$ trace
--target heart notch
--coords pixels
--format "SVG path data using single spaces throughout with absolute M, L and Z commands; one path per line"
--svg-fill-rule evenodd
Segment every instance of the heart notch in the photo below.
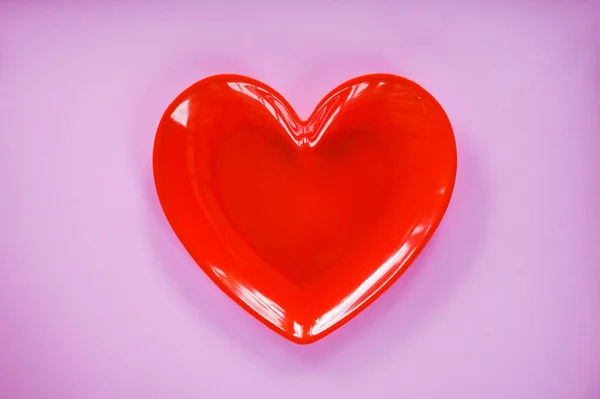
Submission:
M 440 104 L 424 89 L 410 80 L 390 74 L 373 74 L 355 78 L 337 87 L 322 100 L 307 120 L 301 120 L 287 101 L 277 92 L 261 82 L 239 75 L 217 75 L 201 80 L 184 91 L 169 105 L 158 126 L 153 153 L 154 179 L 160 203 L 172 229 L 194 260 L 220 288 L 246 310 L 270 328 L 293 342 L 307 344 L 322 338 L 344 324 L 370 304 L 402 274 L 428 242 L 444 215 L 453 191 L 457 166 L 457 151 L 451 124 Z

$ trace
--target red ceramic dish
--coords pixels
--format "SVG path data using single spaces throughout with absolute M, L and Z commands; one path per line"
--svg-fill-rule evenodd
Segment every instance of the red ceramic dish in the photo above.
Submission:
M 453 191 L 457 162 L 456 145 L 451 125 L 443 109 L 432 96 L 416 83 L 394 75 L 375 74 L 354 78 L 336 88 L 324 98 L 307 121 L 302 121 L 282 96 L 263 83 L 239 75 L 220 75 L 207 78 L 186 89 L 167 109 L 158 127 L 153 156 L 154 178 L 159 199 L 170 225 L 194 260 L 223 291 L 270 328 L 292 341 L 303 344 L 314 342 L 341 326 L 367 306 L 398 278 L 424 247 L 443 217 Z

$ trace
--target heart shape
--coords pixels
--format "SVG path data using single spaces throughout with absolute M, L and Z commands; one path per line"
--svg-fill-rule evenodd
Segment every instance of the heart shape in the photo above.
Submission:
M 353 79 L 339 86 L 324 98 L 307 121 L 302 121 L 279 93 L 261 82 L 240 75 L 216 75 L 197 82 L 176 98 L 167 109 L 158 127 L 153 154 L 154 179 L 160 203 L 173 230 L 195 261 L 219 287 L 245 309 L 275 331 L 294 342 L 304 344 L 314 342 L 344 324 L 371 303 L 402 274 L 424 247 L 442 219 L 453 191 L 457 164 L 456 145 L 451 125 L 443 109 L 431 95 L 416 83 L 395 75 L 373 74 Z

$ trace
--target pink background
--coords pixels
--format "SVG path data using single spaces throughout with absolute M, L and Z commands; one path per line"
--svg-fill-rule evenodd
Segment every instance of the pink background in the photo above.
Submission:
M 600 399 L 600 158 L 600 4 L 591 2 L 475 2 L 327 1 L 245 3 L 241 2 L 107 2 L 1 2 L 0 13 L 0 398 L 152 399 L 229 398 Z M 459 170 L 454 198 L 438 233 L 412 268 L 383 297 L 342 329 L 314 345 L 302 347 L 285 341 L 253 319 L 218 290 L 190 259 L 165 221 L 154 192 L 150 160 L 155 128 L 165 107 L 184 88 L 208 74 L 234 72 L 256 77 L 282 92 L 304 117 L 332 87 L 353 76 L 373 72 L 395 72 L 419 82 L 441 102 L 455 125 L 459 153 Z

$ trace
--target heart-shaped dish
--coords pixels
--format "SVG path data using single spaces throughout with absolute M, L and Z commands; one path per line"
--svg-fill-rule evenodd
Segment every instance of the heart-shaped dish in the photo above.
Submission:
M 399 277 L 425 246 L 443 217 L 452 195 L 457 167 L 457 151 L 452 127 L 441 105 L 422 87 L 402 77 L 386 74 L 374 74 L 355 78 L 337 87 L 322 100 L 308 120 L 302 121 L 279 93 L 261 82 L 240 75 L 217 75 L 201 80 L 184 91 L 167 109 L 158 127 L 153 154 L 154 177 L 159 200 L 172 229 L 195 261 L 220 288 L 249 312 L 278 333 L 297 343 L 311 343 L 333 331 L 365 308 Z

